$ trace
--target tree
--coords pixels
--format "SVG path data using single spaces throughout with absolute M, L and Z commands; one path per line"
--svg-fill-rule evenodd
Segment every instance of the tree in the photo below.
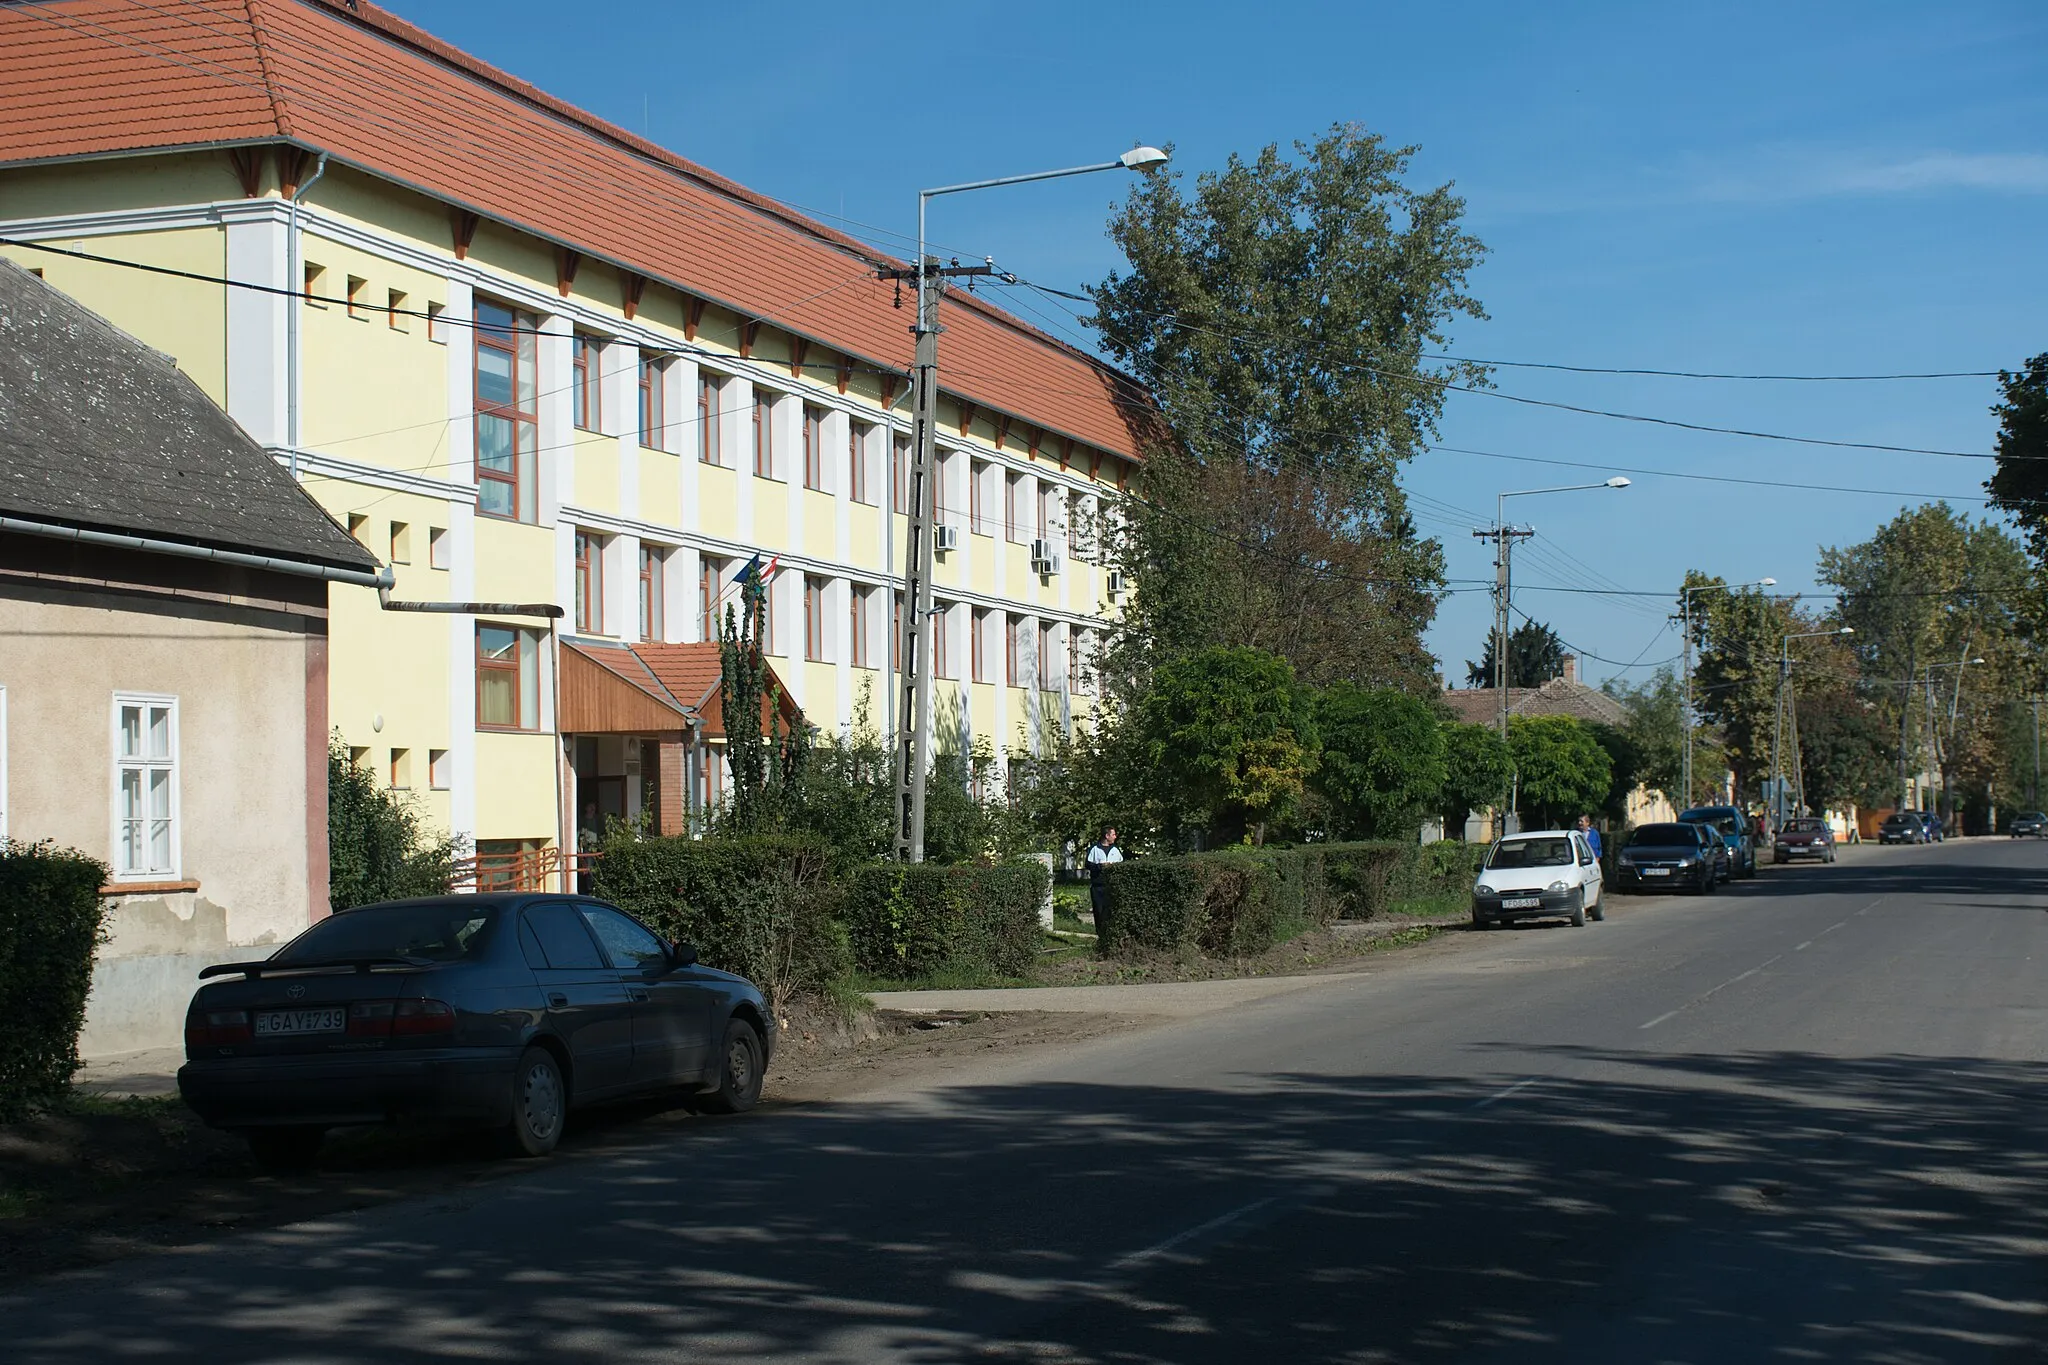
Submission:
M 1565 645 L 1549 626 L 1530 620 L 1515 628 L 1508 636 L 1507 686 L 1513 688 L 1538 687 L 1564 674 Z M 1468 686 L 1476 688 L 1495 687 L 1496 637 L 1489 632 L 1481 661 L 1467 661 Z
M 1332 837 L 1379 839 L 1416 837 L 1422 816 L 1441 793 L 1446 779 L 1443 736 L 1430 706 L 1395 689 L 1367 689 L 1339 681 L 1315 697 L 1315 724 L 1323 748 L 1314 783 L 1330 809 Z
M 1848 687 L 1836 686 L 1801 694 L 1798 701 L 1798 729 L 1800 772 L 1807 806 L 1819 811 L 1851 805 L 1870 806 L 1887 802 L 1893 770 L 1891 732 L 1876 707 Z
M 741 834 L 765 833 L 789 826 L 804 787 L 811 746 L 810 732 L 801 722 L 784 732 L 779 689 L 771 683 L 764 645 L 767 581 L 757 556 L 739 575 L 741 611 L 727 605 L 721 636 L 721 710 L 727 734 L 726 755 L 731 778 L 729 801 L 719 824 L 722 832 Z
M 1135 717 L 1145 755 L 1170 822 L 1183 812 L 1201 822 L 1216 843 L 1263 842 L 1267 825 L 1292 807 L 1316 765 L 1317 744 L 1308 696 L 1285 659 L 1258 650 L 1214 647 L 1160 665 Z
M 1462 830 L 1465 820 L 1473 812 L 1498 806 L 1507 793 L 1515 766 L 1508 745 L 1493 727 L 1446 721 L 1440 723 L 1445 761 L 1445 780 L 1438 806 L 1444 818 L 1446 831 Z
M 1112 555 L 1135 586 L 1111 675 L 1141 679 L 1153 663 L 1210 646 L 1251 646 L 1282 656 L 1312 685 L 1339 679 L 1428 689 L 1433 665 L 1420 637 L 1433 616 L 1442 575 L 1441 545 L 1417 536 L 1396 473 L 1434 434 L 1446 383 L 1483 384 L 1484 369 L 1465 361 L 1431 363 L 1457 317 L 1485 317 L 1464 283 L 1484 248 L 1460 227 L 1464 204 L 1447 186 L 1418 191 L 1403 183 L 1411 153 L 1355 126 L 1341 125 L 1285 157 L 1277 145 L 1199 177 L 1190 194 L 1171 171 L 1140 180 L 1108 226 L 1131 266 L 1092 291 L 1103 349 L 1147 386 L 1161 420 L 1144 435 L 1147 457 Z
M 1990 410 L 2000 421 L 1994 475 L 1984 484 L 1993 505 L 2012 516 L 2026 536 L 2036 567 L 2048 572 L 2048 353 L 2032 357 L 2018 373 L 2000 371 L 2002 401 Z
M 1682 791 L 1683 747 L 1683 689 L 1679 677 L 1668 667 L 1658 669 L 1647 682 L 1631 685 L 1612 678 L 1603 689 L 1622 704 L 1628 714 L 1622 728 L 1634 753 L 1633 776 L 1638 783 L 1682 808 L 1690 804 Z M 1711 767 L 1717 760 L 1718 749 L 1702 745 L 1696 735 L 1694 756 L 1699 767 Z
M 369 769 L 351 761 L 339 730 L 331 736 L 328 769 L 329 906 L 336 911 L 386 900 L 445 894 L 453 881 L 455 859 L 461 847 L 453 837 L 430 834 L 416 806 L 404 794 L 382 786 Z
M 1783 636 L 1799 628 L 1788 605 L 1766 596 L 1760 587 L 1739 591 L 1693 592 L 1692 625 L 1699 654 L 1694 679 L 1694 698 L 1699 714 L 1717 727 L 1721 754 L 1735 774 L 1737 795 L 1752 792 L 1768 773 L 1778 700 L 1778 659 Z M 1723 586 L 1721 579 L 1689 571 L 1684 586 L 1695 588 Z M 1702 784 L 1703 772 L 1696 752 L 1695 781 Z M 1688 793 L 1687 805 L 1700 794 Z
M 1508 744 L 1514 760 L 1518 808 L 1524 815 L 1523 828 L 1557 828 L 1601 806 L 1607 797 L 1612 773 L 1611 760 L 1588 726 L 1568 716 L 1511 717 Z

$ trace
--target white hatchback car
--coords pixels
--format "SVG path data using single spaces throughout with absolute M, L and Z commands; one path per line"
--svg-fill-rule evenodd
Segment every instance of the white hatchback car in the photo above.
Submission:
M 1576 926 L 1604 918 L 1602 869 L 1588 844 L 1578 830 L 1522 833 L 1506 837 L 1493 844 L 1473 888 L 1472 923 L 1482 928 L 1517 918 L 1566 917 Z

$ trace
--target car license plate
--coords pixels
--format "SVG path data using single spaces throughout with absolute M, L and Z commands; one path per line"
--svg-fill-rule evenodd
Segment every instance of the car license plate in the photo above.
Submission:
M 1504 898 L 1501 905 L 1506 909 L 1538 908 L 1541 904 L 1541 897 L 1517 897 L 1513 898 Z
M 1640 869 L 1644 876 L 1669 876 L 1671 873 L 1671 869 L 1666 867 L 1647 867 Z
M 346 1030 L 347 1009 L 338 1007 L 312 1009 L 256 1012 L 254 1020 L 254 1033 L 258 1036 L 267 1036 L 339 1032 Z

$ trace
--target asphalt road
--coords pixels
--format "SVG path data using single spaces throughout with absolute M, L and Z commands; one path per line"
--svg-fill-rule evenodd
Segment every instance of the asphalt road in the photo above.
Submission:
M 1838 866 L 1777 869 L 1709 898 L 1619 902 L 1608 923 L 1478 933 L 1315 988 L 861 1100 L 692 1125 L 628 1154 L 562 1162 L 485 1188 L 39 1282 L 0 1299 L 0 1356 L 21 1365 L 52 1361 L 855 1361 L 1490 1362 L 2005 1361 L 2040 1358 L 2048 1332 L 2048 1112 L 2036 1070 L 2048 1051 L 2048 843 L 1985 842 L 1856 852 Z

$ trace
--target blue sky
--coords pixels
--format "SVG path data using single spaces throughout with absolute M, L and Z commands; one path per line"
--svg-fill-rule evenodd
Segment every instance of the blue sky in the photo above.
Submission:
M 386 0 L 402 13 L 470 51 L 731 176 L 890 246 L 913 227 L 917 188 L 1108 158 L 1138 140 L 1176 144 L 1176 168 L 1191 174 L 1348 119 L 1416 147 L 1415 183 L 1455 182 L 1490 253 L 1470 283 L 1491 317 L 1458 329 L 1458 355 L 1596 366 L 1816 374 L 1999 369 L 2048 347 L 2048 9 L 2036 4 L 1419 5 L 962 3 L 936 11 L 808 3 L 720 7 L 614 0 L 575 9 L 529 1 Z M 1679 481 L 1632 471 L 1661 470 L 1938 495 L 1976 512 L 1989 461 L 1799 446 L 1590 417 L 1454 393 L 1442 426 L 1442 444 L 1524 459 L 1432 451 L 1404 473 L 1425 532 L 1443 537 L 1453 580 L 1490 577 L 1490 551 L 1469 536 L 1501 491 L 1582 482 L 1630 470 L 1630 490 L 1527 498 L 1510 514 L 1539 532 L 1517 564 L 1516 604 L 1592 655 L 1648 665 L 1675 655 L 1668 600 L 1550 591 L 1593 586 L 1670 593 L 1688 568 L 1810 590 L 1817 546 L 1855 542 L 1916 498 Z M 1499 370 L 1500 392 L 1677 420 L 1842 440 L 1989 453 L 1994 382 L 1744 383 Z M 1105 175 L 938 201 L 933 241 L 1059 288 L 1097 280 L 1120 263 L 1102 224 L 1122 185 Z M 1481 649 L 1490 611 L 1482 592 L 1449 597 L 1429 641 L 1455 677 Z M 1072 318 L 1041 297 L 1022 294 L 1023 316 L 1078 338 Z

